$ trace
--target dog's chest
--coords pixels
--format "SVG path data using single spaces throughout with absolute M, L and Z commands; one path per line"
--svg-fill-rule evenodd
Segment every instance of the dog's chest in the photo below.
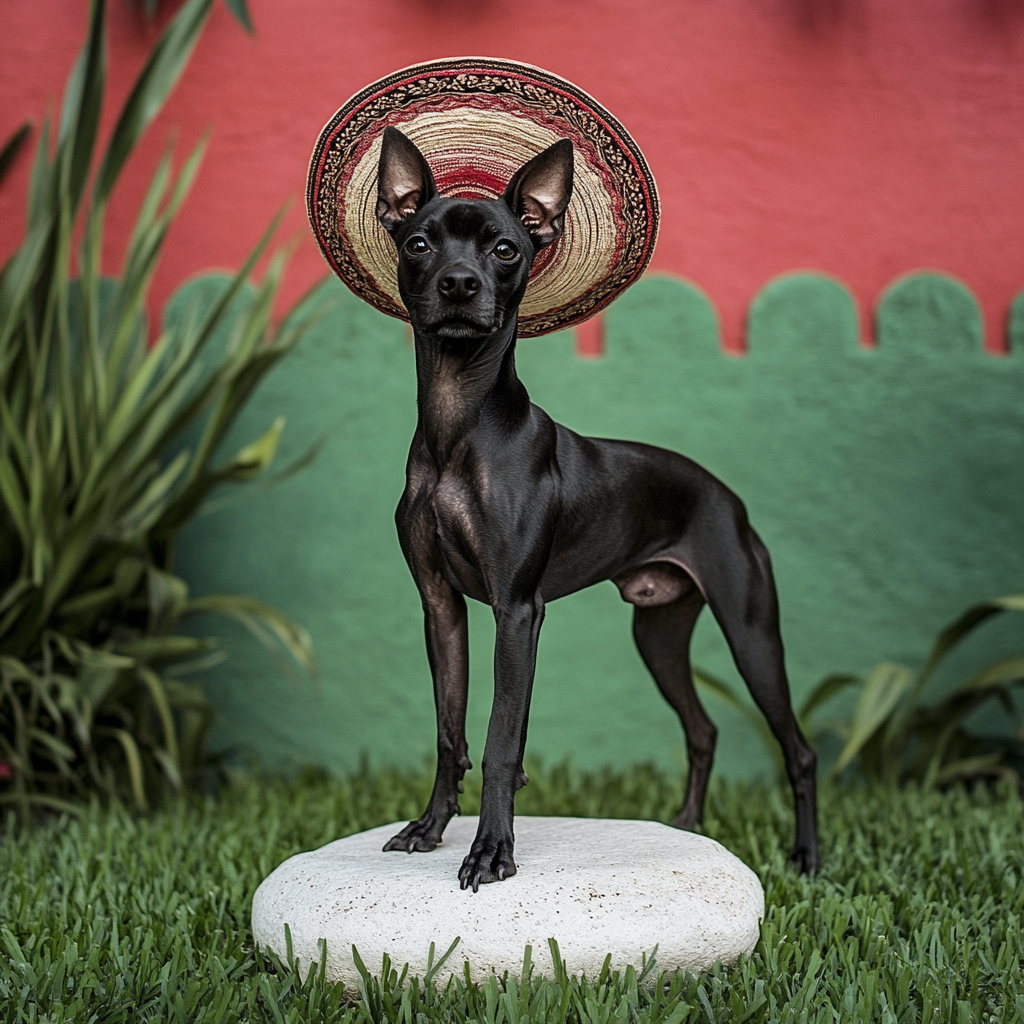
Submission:
M 486 600 L 485 589 L 481 568 L 480 548 L 481 542 L 481 496 L 478 489 L 454 474 L 445 473 L 440 477 L 431 494 L 430 503 L 436 526 L 436 540 L 448 570 L 450 582 L 463 592 L 478 599 Z
M 439 534 L 457 534 L 468 540 L 475 539 L 476 523 L 480 516 L 480 488 L 464 480 L 457 474 L 445 471 L 441 474 L 432 490 L 431 505 L 438 524 Z

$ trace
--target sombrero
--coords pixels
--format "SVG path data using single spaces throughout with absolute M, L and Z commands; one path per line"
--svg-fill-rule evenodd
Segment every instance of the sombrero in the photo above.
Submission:
M 364 88 L 344 104 L 322 130 L 312 154 L 307 183 L 307 209 L 316 241 L 331 267 L 356 294 L 387 314 L 408 320 L 397 286 L 397 255 L 393 243 L 375 216 L 377 170 L 383 129 L 395 125 L 419 147 L 431 167 L 441 195 L 479 199 L 500 197 L 518 167 L 562 137 L 572 141 L 575 152 L 574 188 L 561 240 L 539 252 L 520 311 L 519 336 L 534 336 L 576 325 L 604 307 L 640 276 L 652 257 L 660 208 L 654 179 L 639 148 L 619 122 L 588 94 L 554 74 L 529 65 L 492 58 L 470 57 L 437 60 L 402 69 Z

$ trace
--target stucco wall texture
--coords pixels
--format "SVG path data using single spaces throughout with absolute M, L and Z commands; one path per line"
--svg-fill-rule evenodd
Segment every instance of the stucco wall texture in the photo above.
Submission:
M 250 0 L 257 35 L 251 39 L 219 4 L 179 87 L 133 160 L 115 198 L 105 244 L 106 270 L 115 272 L 146 181 L 173 130 L 182 156 L 207 129 L 212 139 L 199 179 L 171 234 L 152 298 L 154 314 L 184 277 L 211 267 L 237 267 L 279 206 L 293 200 L 281 238 L 298 240 L 282 300 L 290 300 L 326 271 L 305 226 L 302 193 L 308 155 L 323 124 L 348 96 L 371 80 L 406 64 L 447 55 L 493 55 L 533 62 L 573 80 L 613 111 L 641 144 L 658 180 L 664 208 L 663 229 L 652 267 L 699 283 L 719 311 L 725 348 L 742 349 L 748 303 L 778 273 L 802 268 L 828 272 L 850 285 L 858 306 L 863 341 L 870 342 L 871 309 L 886 284 L 915 268 L 938 268 L 962 279 L 981 300 L 988 349 L 1004 347 L 1007 307 L 1024 280 L 1024 4 L 1017 0 L 517 0 Z M 55 106 L 87 24 L 84 0 L 4 0 L 0 53 L 0 138 L 5 138 L 27 117 L 39 123 L 49 104 Z M 159 28 L 122 0 L 109 0 L 111 96 L 105 115 L 108 127 Z M 0 191 L 0 260 L 20 239 L 29 158 L 25 153 Z

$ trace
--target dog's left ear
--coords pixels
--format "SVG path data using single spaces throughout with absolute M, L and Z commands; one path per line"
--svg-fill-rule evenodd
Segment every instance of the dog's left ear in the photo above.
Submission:
M 521 167 L 512 178 L 504 194 L 505 202 L 526 227 L 538 248 L 551 244 L 560 237 L 564 229 L 564 216 L 572 194 L 574 162 L 572 141 L 563 139 L 549 147 Z

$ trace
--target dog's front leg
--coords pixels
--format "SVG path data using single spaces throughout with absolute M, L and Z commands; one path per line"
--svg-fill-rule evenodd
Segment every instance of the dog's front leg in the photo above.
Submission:
M 480 884 L 498 881 L 515 874 L 513 822 L 515 792 L 527 783 L 523 768 L 530 702 L 535 671 L 537 644 L 544 613 L 544 602 L 538 592 L 530 598 L 500 604 L 495 608 L 496 632 L 494 667 L 494 696 L 483 758 L 483 786 L 479 827 L 472 846 L 459 871 L 460 887 L 477 890 Z
M 422 816 L 408 825 L 385 845 L 384 851 L 399 850 L 410 852 L 432 850 L 441 842 L 442 834 L 452 816 L 461 813 L 458 798 L 464 773 L 470 768 L 465 732 L 468 685 L 468 632 L 465 599 L 435 572 L 424 577 L 417 575 L 424 610 L 427 653 L 433 682 L 437 722 L 437 766 L 434 787 L 427 807 Z

